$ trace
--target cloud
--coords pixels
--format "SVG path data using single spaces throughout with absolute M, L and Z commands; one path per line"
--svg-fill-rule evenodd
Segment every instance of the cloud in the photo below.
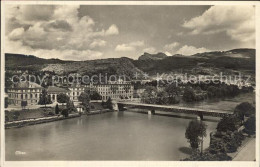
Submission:
M 24 28 L 17 28 L 15 29 L 11 32 L 9 36 L 11 38 L 9 39 L 16 40 L 21 38 L 21 37 L 24 33 Z
M 232 39 L 241 42 L 251 42 L 255 40 L 255 6 L 229 6 L 219 5 L 217 6 L 213 6 L 204 12 L 201 16 L 195 17 L 189 20 L 184 22 L 182 26 L 186 28 L 191 30 L 190 34 L 194 35 L 201 34 L 214 34 L 224 32 Z
M 141 47 L 144 46 L 144 41 L 136 41 L 126 44 L 120 44 L 116 46 L 115 51 L 135 51 L 137 47 Z
M 112 25 L 107 29 L 109 30 L 106 30 L 105 35 L 108 35 L 106 36 L 111 35 L 118 35 L 119 33 L 118 27 L 114 24 Z
M 171 56 L 173 55 L 169 52 L 168 51 L 164 52 L 167 56 Z
M 146 52 L 151 54 L 155 54 L 156 53 L 156 49 L 153 47 L 149 47 L 144 49 L 143 48 L 143 52 Z
M 181 54 L 187 56 L 188 56 L 198 53 L 208 52 L 211 51 L 203 47 L 199 48 L 197 48 L 193 46 L 192 46 L 185 45 L 181 47 L 177 52 L 177 54 Z
M 170 44 L 166 44 L 164 47 L 164 49 L 168 51 L 172 51 L 176 50 L 177 46 L 178 48 L 180 44 L 178 43 L 180 42 L 174 42 Z
M 144 46 L 144 41 L 134 41 L 136 42 L 132 42 L 129 44 L 130 46 L 139 47 Z
M 27 46 L 24 46 L 21 41 L 11 41 L 6 39 L 6 47 L 4 48 L 6 53 L 11 53 L 13 52 L 13 48 L 16 48 L 17 53 L 22 53 L 28 55 L 37 55 L 38 57 L 50 59 L 48 58 L 57 58 L 65 60 L 89 60 L 98 59 L 102 58 L 103 54 L 102 52 L 96 51 L 89 49 L 83 51 L 72 49 L 59 50 L 55 49 L 50 49 L 52 50 L 46 49 L 38 49 L 36 50 L 31 48 Z
M 9 47 L 9 53 L 34 54 L 37 56 L 47 55 L 51 53 L 56 54 L 54 55 L 60 54 L 60 58 L 64 58 L 69 59 L 69 55 L 71 59 L 76 58 L 74 54 L 83 56 L 83 59 L 93 59 L 90 57 L 97 57 L 104 53 L 94 50 L 97 47 L 106 46 L 106 37 L 119 34 L 119 29 L 114 23 L 108 27 L 98 27 L 93 19 L 86 15 L 79 18 L 78 13 L 79 5 L 64 5 L 66 6 L 58 5 L 8 5 L 6 12 L 6 43 L 12 43 L 21 48 Z M 69 52 L 70 49 L 74 52 Z M 19 50 L 23 52 L 18 52 Z
M 100 47 L 105 46 L 107 42 L 103 40 L 99 39 L 97 39 L 93 41 L 90 45 L 91 48 Z
M 115 49 L 115 51 L 135 51 L 135 47 L 127 45 L 128 44 L 120 44 L 122 45 L 117 45 Z
M 55 21 L 48 23 L 44 26 L 44 30 L 47 31 L 66 31 L 64 32 L 68 31 L 72 31 L 72 26 L 65 20 L 55 20 Z

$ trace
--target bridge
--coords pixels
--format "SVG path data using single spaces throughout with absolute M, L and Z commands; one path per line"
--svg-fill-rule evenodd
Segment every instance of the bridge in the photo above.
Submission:
M 117 106 L 119 110 L 123 107 L 128 107 L 144 109 L 149 110 L 148 113 L 149 114 L 155 114 L 156 109 L 157 110 L 161 111 L 170 112 L 181 113 L 198 115 L 202 120 L 203 118 L 203 116 L 222 117 L 230 115 L 234 114 L 231 112 L 219 110 L 215 110 L 196 108 L 183 107 L 175 106 L 170 106 L 162 105 L 150 104 L 138 103 L 122 101 L 118 101 L 117 104 Z M 121 106 L 118 106 L 119 105 Z

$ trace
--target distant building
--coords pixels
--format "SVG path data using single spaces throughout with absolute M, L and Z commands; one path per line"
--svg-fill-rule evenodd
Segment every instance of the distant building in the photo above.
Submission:
M 70 91 L 70 90 L 63 88 L 53 86 L 49 86 L 47 89 L 47 93 L 50 95 L 51 99 L 51 100 L 53 103 L 57 103 L 57 95 L 63 93 L 69 95 Z
M 69 95 L 71 100 L 74 101 L 78 101 L 78 96 L 87 89 L 88 89 L 91 91 L 96 91 L 101 95 L 102 99 L 102 100 L 106 101 L 109 97 L 112 99 L 132 99 L 133 97 L 133 90 L 134 92 L 133 85 L 130 83 L 132 82 L 124 81 L 112 81 L 105 84 L 99 84 L 101 83 L 95 84 L 92 83 L 88 85 L 74 85 L 67 88 L 71 91 L 70 92 Z
M 78 98 L 82 92 L 83 93 L 87 88 L 91 91 L 96 91 L 101 95 L 102 99 L 102 100 L 106 101 L 109 97 L 112 99 L 132 99 L 134 91 L 133 86 L 131 82 L 125 81 L 126 82 L 120 81 L 115 81 L 105 84 L 100 84 L 78 85 L 69 85 L 71 86 L 61 88 L 61 87 L 50 86 L 46 89 L 48 94 L 49 94 L 53 103 L 57 103 L 57 95 L 63 93 L 68 95 L 71 101 L 76 102 L 78 102 Z M 19 105 L 21 105 L 21 101 L 27 101 L 28 105 L 37 105 L 40 99 L 40 95 L 42 91 L 44 88 L 39 85 L 35 83 L 27 82 L 21 82 L 18 84 L 14 85 L 10 88 L 7 88 L 7 92 L 10 104 Z
M 82 85 L 78 84 L 76 85 L 72 85 L 68 87 L 69 92 L 68 94 L 70 98 L 70 100 L 75 101 L 73 102 L 77 102 L 78 100 L 78 98 L 82 92 L 83 93 L 87 88 L 91 88 L 90 87 L 89 85 Z
M 28 82 L 19 82 L 18 84 L 14 84 L 12 87 L 7 89 L 8 99 L 9 103 L 12 104 L 17 105 L 21 105 L 21 101 L 27 101 L 27 104 L 30 105 L 34 105 L 38 103 L 40 95 L 43 89 L 44 88 L 39 85 L 35 83 L 31 82 L 26 81 Z

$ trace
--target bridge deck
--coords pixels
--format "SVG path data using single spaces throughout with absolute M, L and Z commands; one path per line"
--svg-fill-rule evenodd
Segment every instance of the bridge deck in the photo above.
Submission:
M 125 102 L 118 102 L 118 104 L 122 104 L 126 106 L 132 106 L 138 108 L 146 109 L 157 110 L 161 110 L 169 112 L 179 112 L 193 114 L 200 114 L 204 115 L 213 116 L 222 117 L 226 115 L 232 115 L 233 113 L 233 112 L 218 110 L 213 110 L 197 108 L 182 107 L 178 106 L 168 106 L 164 105 L 148 104 L 141 103 Z

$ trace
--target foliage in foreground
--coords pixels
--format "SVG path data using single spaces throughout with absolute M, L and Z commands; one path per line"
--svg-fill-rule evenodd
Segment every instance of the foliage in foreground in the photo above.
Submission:
M 185 136 L 188 140 L 188 141 L 193 149 L 197 149 L 199 146 L 200 142 L 202 142 L 202 138 L 206 136 L 206 127 L 207 127 L 205 123 L 201 121 L 196 120 L 192 120 L 189 124 L 186 130 Z
M 213 154 L 208 151 L 206 151 L 201 155 L 199 151 L 198 150 L 194 152 L 193 152 L 191 156 L 188 158 L 183 159 L 183 161 L 230 161 L 233 159 L 225 153 L 221 153 Z

